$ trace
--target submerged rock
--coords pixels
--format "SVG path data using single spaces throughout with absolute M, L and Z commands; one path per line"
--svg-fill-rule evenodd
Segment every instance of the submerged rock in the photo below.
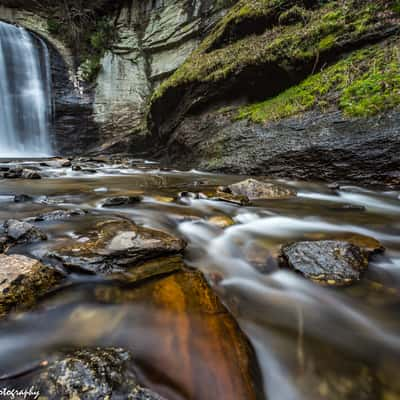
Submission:
M 279 199 L 288 198 L 296 196 L 296 191 L 292 189 L 279 185 L 271 183 L 263 182 L 253 179 L 249 179 L 233 184 L 228 187 L 230 191 L 233 195 L 239 195 L 248 197 L 250 200 L 267 199 Z
M 139 263 L 160 257 L 179 253 L 184 249 L 185 245 L 183 240 L 162 232 L 146 228 L 140 227 L 130 221 L 122 220 L 111 220 L 97 224 L 94 230 L 89 233 L 89 240 L 84 243 L 77 243 L 54 250 L 50 255 L 51 258 L 59 260 L 67 267 L 73 268 L 77 268 L 96 273 L 106 274 L 125 271 L 127 268 L 132 267 Z
M 14 195 L 14 202 L 17 203 L 28 202 L 33 201 L 33 197 L 25 194 Z
M 0 318 L 12 309 L 18 307 L 29 307 L 33 305 L 36 299 L 42 295 L 53 286 L 57 283 L 58 275 L 53 269 L 45 266 L 38 261 L 22 255 L 14 255 L 10 256 L 4 255 L 0 255 Z
M 4 222 L 4 230 L 10 242 L 13 242 L 17 244 L 24 243 L 31 243 L 36 242 L 47 239 L 46 234 L 28 222 L 11 219 Z
M 41 373 L 34 383 L 40 390 L 42 396 L 49 400 L 67 399 L 82 400 L 116 399 L 139 400 L 164 400 L 161 396 L 139 385 L 135 374 L 132 368 L 132 354 L 120 348 L 97 348 L 95 349 L 84 349 L 78 350 L 51 364 Z
M 317 233 L 319 234 L 312 233 L 306 236 L 313 240 L 329 240 L 342 241 L 350 243 L 366 251 L 369 255 L 381 253 L 385 251 L 384 246 L 377 240 L 371 237 L 356 233 L 340 232 L 331 233 L 327 232 L 322 233 Z
M 258 365 L 251 346 L 233 317 L 208 284 L 203 275 L 198 271 L 185 268 L 182 262 L 182 268 L 174 273 L 144 281 L 132 289 L 132 285 L 105 285 L 96 289 L 96 299 L 104 304 L 123 305 L 128 309 L 134 309 L 138 306 L 147 305 L 137 322 L 141 328 L 148 327 L 149 332 L 154 332 L 155 336 L 143 334 L 143 330 L 132 329 L 129 338 L 134 347 L 141 352 L 140 360 L 145 360 L 147 365 L 161 372 L 160 379 L 153 388 L 162 395 L 169 398 L 170 391 L 161 383 L 165 382 L 170 387 L 182 387 L 181 393 L 189 393 L 184 399 L 207 399 L 252 400 L 264 398 L 258 372 Z
M 112 197 L 108 198 L 103 202 L 102 207 L 112 207 L 126 205 L 134 204 L 138 203 L 142 200 L 142 196 L 119 196 L 117 197 Z
M 9 168 L 4 172 L 2 173 L 2 177 L 6 179 L 14 179 L 21 178 L 22 174 L 22 168 L 16 167 L 14 168 Z
M 316 241 L 300 242 L 287 245 L 282 248 L 283 263 L 308 278 L 318 283 L 339 286 L 348 285 L 360 279 L 362 272 L 366 270 L 368 266 L 368 252 L 348 242 L 342 241 L 327 240 L 325 241 Z
M 233 225 L 235 224 L 234 220 L 231 217 L 223 215 L 217 215 L 208 219 L 207 222 L 213 225 L 223 229 Z
M 76 216 L 81 216 L 85 215 L 85 211 L 79 209 L 67 210 L 63 210 L 59 209 L 61 210 L 55 210 L 50 212 L 27 218 L 23 221 L 28 222 L 48 222 L 52 221 L 63 220 Z
M 23 169 L 21 174 L 21 178 L 26 179 L 32 179 L 37 180 L 35 179 L 40 179 L 42 178 L 40 174 L 36 171 L 32 169 Z
M 217 191 L 215 196 L 210 199 L 212 200 L 225 202 L 240 206 L 244 206 L 250 204 L 249 198 L 246 196 L 238 195 L 234 195 L 230 193 L 219 191 Z

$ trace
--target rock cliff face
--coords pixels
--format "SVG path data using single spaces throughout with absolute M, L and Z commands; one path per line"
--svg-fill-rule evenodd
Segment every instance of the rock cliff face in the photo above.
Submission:
M 159 142 L 159 157 L 167 163 L 182 167 L 248 174 L 257 174 L 290 178 L 356 181 L 368 184 L 383 183 L 394 186 L 400 185 L 398 173 L 400 140 L 398 112 L 400 104 L 399 20 L 400 9 L 397 1 L 320 1 L 240 0 L 226 15 L 180 68 L 158 88 L 152 98 L 148 120 L 153 132 L 153 142 Z
M 148 101 L 155 88 L 166 78 L 170 76 L 186 59 L 225 11 L 224 6 L 232 2 L 217 2 L 209 0 L 158 0 L 141 2 L 128 1 L 119 9 L 114 18 L 114 23 L 118 39 L 104 56 L 94 95 L 94 118 L 101 128 L 101 150 L 116 151 L 127 151 L 127 146 L 132 146 L 132 151 L 139 151 L 145 135 L 145 118 Z
M 209 0 L 175 0 L 139 1 L 123 0 L 115 2 L 109 7 L 106 0 L 98 3 L 107 3 L 102 9 L 101 18 L 105 18 L 109 24 L 113 26 L 114 38 L 112 45 L 105 51 L 100 61 L 101 68 L 94 83 L 82 82 L 78 59 L 63 36 L 51 31 L 51 7 L 57 6 L 58 2 L 41 5 L 34 1 L 23 1 L 14 2 L 0 0 L 0 20 L 20 25 L 39 35 L 47 41 L 52 55 L 52 62 L 55 106 L 55 118 L 54 141 L 58 153 L 65 155 L 91 153 L 139 151 L 145 135 L 145 119 L 147 103 L 155 88 L 181 65 L 215 23 L 226 11 L 227 6 L 232 4 L 233 0 L 225 0 L 216 2 Z

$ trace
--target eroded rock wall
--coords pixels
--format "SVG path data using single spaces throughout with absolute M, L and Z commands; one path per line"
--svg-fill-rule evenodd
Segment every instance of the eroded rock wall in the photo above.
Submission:
M 163 0 L 149 1 L 142 2 L 134 1 L 126 1 L 114 17 L 114 22 L 118 39 L 110 51 L 107 51 L 102 61 L 102 67 L 96 83 L 94 99 L 94 118 L 101 128 L 101 151 L 127 151 L 127 146 L 134 152 L 141 151 L 145 133 L 145 117 L 148 101 L 155 88 L 178 68 L 198 45 L 201 40 L 219 18 L 225 13 L 226 6 L 233 1 L 217 2 L 209 0 Z
M 149 100 L 155 88 L 181 65 L 231 4 L 233 0 L 214 1 L 210 0 L 148 0 L 144 1 L 124 0 L 116 2 L 113 7 L 105 9 L 106 17 L 115 28 L 115 39 L 110 49 L 105 52 L 101 60 L 101 68 L 96 80 L 90 84 L 82 82 L 76 55 L 59 36 L 50 33 L 48 21 L 51 16 L 46 14 L 50 6 L 36 7 L 34 2 L 22 1 L 15 4 L 2 0 L 0 7 L 0 20 L 20 25 L 43 37 L 48 43 L 51 50 L 55 107 L 54 128 L 54 146 L 59 154 L 66 155 L 111 152 L 133 152 L 138 153 L 149 150 L 144 143 L 146 138 L 146 113 Z

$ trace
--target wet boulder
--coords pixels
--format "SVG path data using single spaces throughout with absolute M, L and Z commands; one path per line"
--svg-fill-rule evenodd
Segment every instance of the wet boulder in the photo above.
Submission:
M 361 275 L 368 267 L 369 252 L 349 242 L 330 240 L 325 241 L 311 241 L 299 242 L 283 246 L 282 251 L 282 264 L 300 273 L 307 278 L 321 284 L 337 286 L 342 286 L 351 284 L 359 280 Z
M 132 354 L 120 348 L 96 348 L 94 349 L 83 349 L 77 350 L 71 354 L 65 355 L 58 360 L 50 364 L 33 382 L 34 386 L 39 388 L 42 396 L 49 400 L 67 399 L 84 400 L 112 399 L 143 400 L 164 400 L 161 396 L 139 385 L 132 367 Z
M 0 257 L 0 317 L 2 317 L 14 308 L 24 308 L 32 306 L 35 302 L 35 300 L 56 284 L 59 278 L 57 272 L 50 268 L 45 266 L 38 261 L 22 255 L 13 255 L 9 256 L 2 254 Z
M 59 248 L 52 251 L 49 255 L 51 259 L 61 261 L 64 266 L 68 268 L 85 270 L 93 273 L 106 274 L 125 271 L 126 269 L 149 260 L 164 256 L 173 255 L 182 252 L 185 247 L 184 241 L 171 235 L 155 230 L 141 227 L 127 220 L 111 220 L 97 224 L 89 234 L 87 242 L 81 243 L 74 243 L 68 246 Z
M 142 200 L 142 196 L 118 196 L 116 197 L 112 197 L 108 198 L 103 202 L 102 207 L 114 207 L 118 206 L 129 205 L 138 203 Z
M 229 192 L 234 195 L 239 196 L 247 196 L 250 200 L 269 199 L 285 199 L 297 196 L 296 195 L 296 191 L 294 189 L 283 186 L 278 184 L 265 182 L 253 179 L 248 179 L 228 186 Z
M 9 219 L 4 224 L 4 231 L 10 242 L 17 244 L 26 243 L 32 243 L 47 239 L 47 235 L 39 229 L 35 227 L 31 224 L 25 221 L 21 221 L 13 219 Z
M 364 235 L 356 233 L 348 232 L 322 232 L 318 233 L 310 233 L 306 235 L 307 239 L 314 240 L 331 240 L 342 241 L 350 243 L 364 250 L 370 257 L 374 254 L 379 254 L 384 252 L 385 250 L 384 246 L 377 240 L 369 236 Z

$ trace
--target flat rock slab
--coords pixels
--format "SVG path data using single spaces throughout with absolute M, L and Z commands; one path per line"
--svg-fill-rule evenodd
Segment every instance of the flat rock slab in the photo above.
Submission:
M 29 307 L 33 305 L 36 299 L 56 284 L 59 278 L 57 272 L 50 268 L 45 266 L 38 261 L 22 255 L 0 255 L 0 317 L 2 317 L 14 308 L 21 307 Z
M 144 400 L 166 400 L 149 389 L 144 388 L 138 384 L 137 379 L 132 367 L 132 355 L 126 350 L 119 348 L 96 348 L 94 349 L 82 349 L 66 355 L 48 366 L 33 383 L 35 387 L 39 388 L 42 396 L 49 400 L 68 399 L 82 400 L 115 399 Z
M 307 278 L 321 284 L 337 286 L 349 285 L 360 279 L 361 273 L 367 269 L 368 265 L 368 252 L 349 242 L 341 241 L 325 240 L 327 241 L 314 241 L 300 242 L 287 245 L 282 248 L 283 263 L 287 265 Z
M 76 268 L 99 274 L 109 274 L 123 272 L 132 267 L 141 263 L 160 257 L 172 255 L 182 252 L 186 245 L 184 241 L 166 233 L 159 231 L 138 226 L 130 221 L 122 220 L 111 220 L 97 224 L 89 234 L 87 242 L 81 243 L 74 243 L 70 245 L 53 250 L 49 255 L 52 258 L 61 261 L 66 268 Z
M 234 195 L 239 196 L 246 196 L 250 200 L 273 199 L 284 199 L 293 197 L 297 194 L 295 190 L 284 186 L 273 183 L 263 182 L 258 180 L 252 179 L 248 179 L 228 186 L 229 191 Z

